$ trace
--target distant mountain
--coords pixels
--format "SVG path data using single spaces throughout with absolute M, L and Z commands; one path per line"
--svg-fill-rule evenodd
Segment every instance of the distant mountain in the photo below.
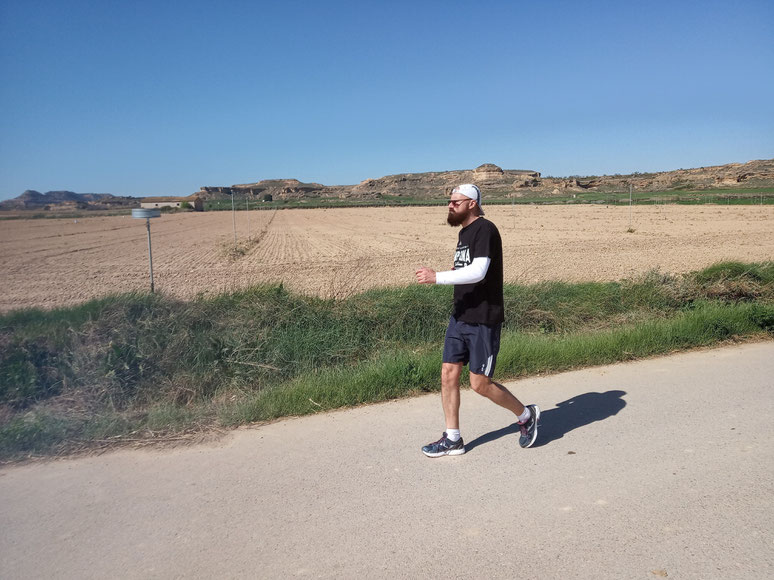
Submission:
M 373 179 L 366 179 L 355 185 L 323 185 L 319 183 L 305 183 L 295 179 L 274 179 L 228 186 L 205 186 L 192 195 L 204 199 L 223 199 L 233 195 L 244 198 L 283 200 L 331 198 L 384 199 L 399 197 L 422 200 L 441 199 L 447 196 L 455 185 L 462 183 L 474 183 L 480 186 L 486 195 L 505 197 L 542 196 L 551 197 L 586 191 L 605 193 L 627 191 L 630 185 L 637 192 L 696 190 L 716 188 L 741 188 L 774 187 L 774 159 L 769 159 L 715 166 L 650 173 L 635 173 L 631 175 L 547 177 L 534 170 L 503 169 L 492 163 L 486 163 L 474 169 L 390 175 Z M 28 190 L 14 199 L 0 202 L 0 210 L 25 210 L 106 209 L 138 207 L 142 198 L 101 193 L 76 193 L 69 191 L 51 191 L 44 193 Z
M 0 210 L 11 210 L 30 209 L 34 210 L 49 209 L 65 209 L 69 208 L 86 209 L 109 209 L 123 207 L 139 207 L 139 198 L 127 196 L 117 196 L 106 193 L 87 193 L 81 194 L 70 191 L 51 191 L 44 193 L 33 190 L 27 190 L 19 196 L 13 199 L 0 202 Z
M 272 199 L 355 198 L 374 199 L 396 197 L 406 197 L 418 199 L 439 199 L 447 196 L 455 185 L 462 183 L 476 183 L 489 195 L 521 197 L 526 196 L 554 196 L 586 191 L 611 192 L 627 190 L 630 184 L 634 190 L 646 192 L 675 190 L 747 187 L 774 187 L 774 159 L 652 173 L 636 173 L 628 175 L 596 176 L 545 177 L 535 170 L 503 169 L 492 163 L 486 163 L 474 169 L 437 172 L 396 174 L 374 179 L 367 179 L 355 185 L 340 185 L 328 186 L 317 183 L 304 183 L 294 179 L 276 179 L 229 186 L 204 186 L 195 195 L 207 199 L 223 199 L 232 194 L 261 199 L 270 195 Z

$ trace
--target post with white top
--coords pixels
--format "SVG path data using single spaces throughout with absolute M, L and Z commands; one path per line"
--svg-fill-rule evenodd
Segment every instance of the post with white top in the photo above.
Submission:
M 153 273 L 152 252 L 150 226 L 150 218 L 155 218 L 160 217 L 160 210 L 154 209 L 140 208 L 142 209 L 132 209 L 132 217 L 136 219 L 145 219 L 146 223 L 148 240 L 149 266 L 151 289 L 151 293 L 154 293 L 154 280 Z

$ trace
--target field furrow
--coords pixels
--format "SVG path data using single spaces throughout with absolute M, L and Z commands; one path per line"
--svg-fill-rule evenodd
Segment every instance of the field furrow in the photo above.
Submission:
M 445 224 L 445 208 L 420 208 L 364 208 L 258 211 L 233 213 L 225 212 L 166 214 L 151 221 L 155 283 L 158 290 L 187 300 L 201 293 L 232 291 L 255 283 L 282 282 L 293 290 L 330 297 L 341 297 L 376 286 L 413 284 L 413 271 L 421 264 L 438 270 L 449 269 L 458 231 Z M 766 261 L 774 259 L 774 206 L 635 206 L 630 215 L 628 207 L 535 205 L 487 207 L 487 217 L 497 224 L 503 239 L 506 280 L 526 283 L 547 280 L 585 281 L 615 280 L 638 275 L 655 268 L 674 273 L 699 269 L 720 260 Z M 56 307 L 111 293 L 149 288 L 146 222 L 123 216 L 3 221 L 0 230 L 0 311 L 31 306 Z M 246 248 L 243 255 L 233 255 L 235 221 L 238 242 Z

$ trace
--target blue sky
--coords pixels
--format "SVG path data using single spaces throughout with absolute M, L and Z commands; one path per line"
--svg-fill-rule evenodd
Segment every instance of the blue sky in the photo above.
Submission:
M 274 178 L 294 178 L 328 184 L 348 184 L 395 173 L 467 169 L 489 161 L 507 169 L 532 169 L 554 176 L 624 173 L 694 167 L 774 157 L 774 2 L 769 1 L 557 1 L 507 2 L 426 0 L 371 2 L 228 1 L 0 0 L 0 200 L 20 195 L 25 189 L 106 192 L 122 195 L 187 195 L 206 185 L 228 185 Z

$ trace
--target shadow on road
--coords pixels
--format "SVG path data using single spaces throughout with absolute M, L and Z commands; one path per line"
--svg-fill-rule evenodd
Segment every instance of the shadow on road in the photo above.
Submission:
M 616 414 L 627 405 L 622 397 L 627 393 L 620 390 L 612 390 L 603 393 L 595 392 L 585 393 L 559 403 L 554 408 L 541 411 L 539 424 L 538 437 L 533 447 L 539 447 L 561 438 L 572 430 L 606 419 Z M 466 453 L 480 445 L 494 441 L 504 436 L 519 433 L 519 427 L 516 422 L 509 426 L 484 434 L 465 444 Z

